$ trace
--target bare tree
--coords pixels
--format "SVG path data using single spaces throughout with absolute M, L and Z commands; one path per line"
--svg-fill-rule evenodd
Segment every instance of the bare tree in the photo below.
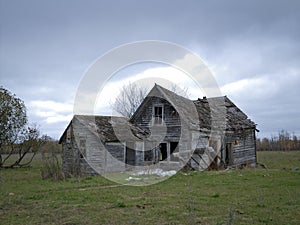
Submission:
M 113 104 L 112 103 L 112 107 L 115 111 L 128 118 L 132 118 L 131 117 L 145 98 L 149 90 L 147 87 L 143 86 L 139 86 L 135 84 L 129 83 L 128 85 L 124 85 L 121 90 L 120 94 Z M 187 98 L 189 97 L 188 88 L 184 87 L 186 88 L 181 89 L 176 85 L 171 85 L 170 90 L 177 94 Z
M 257 150 L 260 151 L 265 151 L 263 150 L 272 151 L 289 151 L 300 150 L 300 142 L 299 138 L 295 134 L 291 135 L 288 131 L 282 130 L 278 132 L 278 135 L 272 135 L 271 138 L 263 138 L 262 140 L 258 138 L 257 141 Z
M 186 98 L 189 98 L 190 95 L 187 87 L 181 88 L 176 85 L 177 84 L 172 84 L 170 88 L 171 91 L 177 94 Z
M 131 117 L 142 102 L 146 96 L 148 90 L 149 89 L 144 86 L 139 86 L 135 84 L 130 83 L 127 85 L 123 86 L 119 95 L 115 101 L 112 105 L 113 109 L 117 112 L 126 117 L 129 118 Z

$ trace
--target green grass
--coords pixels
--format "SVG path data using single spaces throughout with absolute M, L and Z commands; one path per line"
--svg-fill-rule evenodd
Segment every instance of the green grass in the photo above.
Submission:
M 55 182 L 48 180 L 42 180 L 40 174 L 41 165 L 37 161 L 31 168 L 11 169 L 0 171 L 1 192 L 0 199 L 0 224 L 148 224 L 281 224 L 300 224 L 300 172 L 290 168 L 300 167 L 300 152 L 258 152 L 258 161 L 266 165 L 268 169 L 246 169 L 240 170 L 179 173 L 165 181 L 154 185 L 137 187 L 127 186 L 122 186 L 107 180 L 100 176 L 95 177 L 77 178 L 68 179 L 64 181 Z

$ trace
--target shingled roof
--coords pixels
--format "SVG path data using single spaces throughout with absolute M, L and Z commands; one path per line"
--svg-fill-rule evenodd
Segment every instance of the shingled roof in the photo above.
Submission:
M 100 137 L 100 139 L 106 142 L 111 142 L 134 141 L 140 140 L 148 135 L 146 132 L 137 126 L 128 122 L 128 119 L 124 117 L 110 116 L 105 116 L 83 115 L 75 115 L 62 136 L 59 141 L 60 143 L 69 126 L 71 125 L 72 121 L 76 120 L 81 123 L 84 127 L 88 128 L 91 132 Z
M 147 104 L 147 102 L 151 100 L 151 98 L 156 97 L 164 99 L 170 103 L 176 110 L 179 114 L 180 115 L 180 119 L 186 123 L 190 128 L 195 129 L 199 129 L 199 123 L 195 122 L 198 120 L 198 116 L 196 108 L 194 104 L 191 100 L 177 94 L 157 84 L 155 84 L 155 85 L 151 90 L 144 100 L 133 115 L 130 120 L 131 121 L 141 113 L 141 109 Z
M 198 99 L 193 101 L 196 106 L 199 116 L 200 126 L 211 130 L 212 119 L 212 115 L 217 119 L 225 119 L 224 124 L 226 130 L 236 130 L 243 129 L 256 128 L 256 124 L 248 118 L 246 114 L 241 111 L 226 95 L 221 97 L 208 98 Z M 225 112 L 225 115 L 220 115 Z M 215 110 L 215 112 L 211 111 Z
M 159 85 L 155 84 L 155 85 L 135 113 L 132 118 L 138 115 L 139 111 L 143 106 L 148 101 L 154 96 L 162 98 L 166 100 L 176 108 L 176 109 L 181 111 L 181 119 L 185 120 L 190 127 L 191 128 L 196 128 L 211 130 L 211 129 L 228 130 L 233 130 L 255 128 L 256 124 L 248 118 L 246 114 L 241 111 L 227 96 L 208 98 L 198 99 L 193 101 L 177 94 Z

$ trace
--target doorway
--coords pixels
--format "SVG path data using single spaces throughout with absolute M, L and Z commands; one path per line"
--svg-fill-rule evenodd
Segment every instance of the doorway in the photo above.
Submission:
M 128 165 L 135 165 L 135 157 L 136 157 L 135 155 L 136 151 L 134 149 L 127 147 L 126 148 L 126 154 L 125 163 Z
M 159 157 L 159 161 L 165 161 L 163 160 L 167 159 L 168 155 L 167 148 L 167 143 L 160 143 L 159 147 L 160 153 Z
M 232 165 L 232 143 L 226 143 L 225 156 L 225 164 L 229 166 Z

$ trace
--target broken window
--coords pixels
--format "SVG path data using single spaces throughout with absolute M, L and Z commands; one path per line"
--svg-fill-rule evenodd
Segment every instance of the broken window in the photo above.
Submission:
M 163 107 L 161 106 L 154 106 L 154 124 L 162 124 L 163 120 Z
M 178 142 L 170 142 L 170 160 L 172 161 L 176 161 L 176 159 L 173 154 L 174 152 L 178 152 L 179 150 L 178 146 Z

